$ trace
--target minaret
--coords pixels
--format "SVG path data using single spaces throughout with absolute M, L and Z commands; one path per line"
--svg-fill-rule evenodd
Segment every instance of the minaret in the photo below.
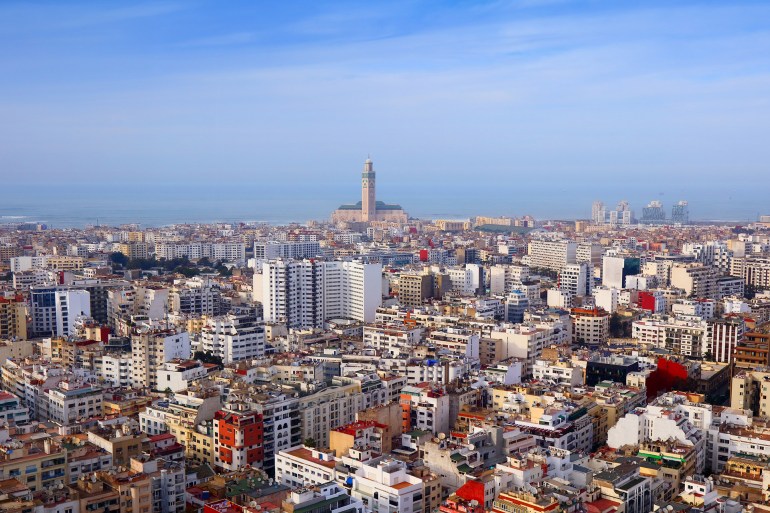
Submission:
M 375 173 L 373 167 L 373 163 L 369 157 L 365 162 L 362 177 L 362 215 L 361 220 L 365 222 L 376 220 L 376 205 L 375 182 Z

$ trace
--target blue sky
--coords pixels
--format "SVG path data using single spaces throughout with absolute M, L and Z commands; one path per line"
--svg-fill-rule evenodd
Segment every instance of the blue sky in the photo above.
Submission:
M 485 191 L 509 193 L 513 201 L 527 195 L 527 190 L 553 187 L 558 200 L 617 202 L 625 190 L 662 191 L 704 203 L 725 192 L 737 198 L 748 188 L 752 210 L 759 210 L 770 189 L 770 130 L 770 5 L 766 2 L 672 2 L 523 0 L 468 2 L 221 2 L 191 1 L 180 2 L 1 2 L 0 9 L 0 170 L 4 183 L 122 182 L 126 181 L 207 183 L 226 180 L 303 188 L 337 186 L 355 195 L 357 175 L 367 153 L 372 155 L 389 200 L 407 185 L 459 201 L 468 190 L 481 202 Z

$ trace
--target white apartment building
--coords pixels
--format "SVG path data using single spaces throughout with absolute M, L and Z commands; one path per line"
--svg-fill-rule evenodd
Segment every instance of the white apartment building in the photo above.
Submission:
M 101 388 L 62 380 L 57 387 L 50 389 L 45 392 L 47 408 L 40 408 L 40 416 L 63 425 L 75 425 L 85 420 L 103 415 L 102 402 L 103 397 Z
M 532 374 L 535 379 L 552 381 L 561 385 L 576 386 L 582 386 L 585 382 L 584 369 L 577 366 L 573 366 L 572 362 L 564 361 L 537 360 L 532 369 Z
M 336 459 L 333 451 L 311 448 L 300 445 L 286 450 L 279 451 L 275 458 L 275 482 L 294 488 L 301 488 L 312 485 L 320 485 L 337 479 L 336 464 Z
M 529 271 L 529 267 L 518 265 L 506 265 L 498 264 L 491 267 L 489 272 L 490 280 L 490 293 L 497 295 L 504 295 L 513 290 L 515 284 L 517 284 L 528 281 L 530 276 Z
M 97 376 L 105 380 L 105 382 L 114 387 L 130 387 L 132 380 L 132 358 L 130 354 L 118 353 L 107 353 L 102 356 L 96 370 Z
M 202 242 L 180 243 L 158 243 L 155 247 L 156 257 L 165 259 L 182 258 L 186 257 L 191 260 L 197 260 L 205 257 L 213 261 L 223 261 L 239 263 L 245 263 L 245 245 L 243 242 L 231 241 L 226 242 Z
M 195 360 L 175 360 L 163 363 L 157 371 L 157 379 L 158 387 L 164 391 L 169 390 L 176 392 L 182 391 L 187 389 L 192 381 L 205 377 L 208 373 L 207 369 L 202 363 Z
M 286 259 L 302 259 L 318 257 L 322 253 L 320 243 L 316 241 L 293 242 L 283 241 L 258 241 L 254 243 L 254 258 L 257 260 L 272 260 L 281 258 Z
M 536 361 L 542 354 L 543 349 L 555 345 L 560 345 L 570 340 L 569 329 L 561 323 L 554 323 L 550 325 L 538 323 L 524 323 L 513 325 L 503 325 L 492 330 L 490 338 L 499 340 L 495 356 L 495 360 L 505 360 L 512 357 L 522 359 L 526 364 L 524 375 L 531 374 Z
M 406 376 L 408 385 L 415 385 L 426 382 L 443 384 L 447 384 L 461 377 L 470 372 L 471 368 L 467 360 L 453 360 L 443 359 L 438 361 L 430 360 L 407 364 L 406 369 Z
M 35 336 L 51 336 L 66 337 L 74 333 L 75 324 L 80 319 L 90 317 L 91 313 L 90 304 L 90 295 L 87 291 L 58 286 L 52 287 L 34 287 L 30 289 L 30 312 L 32 323 L 28 330 Z
M 15 395 L 6 391 L 0 391 L 0 420 L 9 426 L 13 426 L 16 424 L 25 424 L 29 421 L 30 417 L 28 408 L 21 405 L 21 400 Z
M 364 326 L 363 331 L 363 343 L 364 347 L 370 347 L 387 353 L 394 356 L 401 354 L 410 354 L 421 342 L 423 328 L 418 326 L 416 327 L 407 327 L 406 325 L 394 323 L 390 324 L 383 324 L 373 324 Z
M 10 258 L 10 272 L 15 273 L 37 269 L 46 269 L 48 256 L 19 256 Z
M 169 429 L 166 420 L 168 409 L 163 407 L 149 406 L 139 413 L 139 421 L 141 431 L 151 436 L 167 433 Z
M 173 287 L 169 292 L 169 310 L 176 313 L 198 316 L 204 315 L 209 316 L 216 316 L 224 314 L 227 310 L 219 285 L 208 279 L 195 278 L 188 280 L 176 280 Z
M 422 479 L 411 475 L 407 473 L 406 463 L 385 456 L 371 460 L 365 463 L 356 471 L 351 492 L 351 496 L 363 502 L 366 511 L 376 511 L 380 513 L 422 513 L 425 501 L 424 486 Z
M 255 299 L 263 304 L 265 320 L 269 322 L 285 321 L 292 328 L 323 327 L 325 320 L 335 318 L 350 318 L 365 322 L 374 322 L 376 310 L 382 303 L 382 267 L 380 263 L 366 263 L 359 261 L 317 261 L 311 260 L 293 261 L 280 259 L 264 262 L 261 273 L 254 274 L 254 289 Z
M 568 293 L 571 297 L 578 296 L 584 297 L 592 295 L 593 290 L 593 270 L 591 265 L 587 263 L 566 264 L 559 273 L 558 278 L 558 286 L 561 291 Z
M 383 387 L 364 390 L 359 382 L 348 382 L 326 388 L 313 394 L 299 398 L 299 414 L 301 422 L 302 440 L 310 438 L 316 441 L 317 446 L 326 448 L 329 444 L 329 432 L 333 429 L 354 422 L 358 412 L 366 408 L 383 404 L 387 401 L 387 390 Z
M 632 338 L 640 344 L 647 344 L 657 348 L 665 348 L 677 354 L 687 356 L 700 357 L 708 351 L 709 327 L 707 321 L 678 319 L 670 317 L 659 316 L 632 322 Z
M 221 317 L 207 319 L 206 324 L 201 328 L 200 338 L 203 350 L 221 358 L 224 364 L 228 364 L 243 360 L 249 360 L 263 357 L 265 353 L 265 333 L 264 326 L 257 322 L 255 317 L 248 315 L 229 314 Z
M 718 299 L 717 279 L 721 276 L 716 268 L 699 264 L 674 264 L 671 269 L 671 276 L 670 280 L 671 286 L 678 288 L 683 289 L 688 296 L 699 298 L 711 298 Z
M 440 433 L 447 433 L 450 428 L 450 407 L 449 396 L 438 389 L 433 389 L 425 384 L 418 385 L 407 385 L 401 391 L 401 403 L 404 410 L 404 429 L 418 429 L 432 432 L 436 435 Z
M 595 304 L 598 307 L 612 314 L 617 312 L 619 304 L 620 291 L 616 288 L 602 286 L 594 289 L 593 293 Z
M 435 347 L 438 350 L 443 349 L 449 351 L 454 355 L 464 357 L 473 362 L 479 361 L 479 349 L 480 335 L 470 329 L 447 327 L 431 331 L 426 340 L 427 345 Z
M 543 268 L 555 271 L 559 271 L 568 264 L 576 262 L 577 243 L 572 241 L 560 240 L 561 241 L 538 240 L 533 240 L 529 242 L 528 248 L 529 266 L 535 268 Z

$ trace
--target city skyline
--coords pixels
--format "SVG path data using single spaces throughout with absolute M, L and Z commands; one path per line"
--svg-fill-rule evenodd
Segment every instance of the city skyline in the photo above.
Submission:
M 6 23 L 0 37 L 7 49 L 1 60 L 14 80 L 1 84 L 4 142 L 0 155 L 6 186 L 95 182 L 113 186 L 133 181 L 155 184 L 198 184 L 225 181 L 258 185 L 271 195 L 291 196 L 279 184 L 305 184 L 296 194 L 298 201 L 308 200 L 318 188 L 346 182 L 363 154 L 372 153 L 395 186 L 444 192 L 450 205 L 463 199 L 463 191 L 494 196 L 502 183 L 508 194 L 522 199 L 522 190 L 548 188 L 553 202 L 580 205 L 597 198 L 629 197 L 621 188 L 642 189 L 632 203 L 644 203 L 660 196 L 690 199 L 700 218 L 753 219 L 763 206 L 768 150 L 761 140 L 768 127 L 768 32 L 761 22 L 770 12 L 770 7 L 759 2 L 602 5 L 594 2 L 526 2 L 471 4 L 450 3 L 359 5 L 336 2 L 267 7 L 236 2 L 226 12 L 209 3 L 6 4 L 0 8 Z M 350 189 L 329 196 L 332 203 L 349 198 Z M 710 203 L 731 202 L 710 214 Z M 496 199 L 469 198 L 494 206 Z M 403 205 L 418 214 L 421 206 Z

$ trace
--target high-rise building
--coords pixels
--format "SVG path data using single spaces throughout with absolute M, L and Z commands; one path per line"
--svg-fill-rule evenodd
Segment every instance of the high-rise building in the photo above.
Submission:
M 640 274 L 641 268 L 641 262 L 639 258 L 634 257 L 612 256 L 604 256 L 602 264 L 602 285 L 613 288 L 622 289 L 626 287 L 626 277 L 632 275 Z
M 587 263 L 576 263 L 574 264 L 568 264 L 559 272 L 558 281 L 558 286 L 561 291 L 568 293 L 572 296 L 577 296 L 586 297 L 591 295 L 593 290 L 593 277 L 592 266 Z
M 592 221 L 596 224 L 603 224 L 604 216 L 603 212 L 605 207 L 603 202 L 599 201 L 594 201 L 592 204 L 592 212 L 591 217 Z
M 72 289 L 65 287 L 56 286 L 54 287 L 33 287 L 30 292 L 30 301 L 31 305 L 30 312 L 32 320 L 32 332 L 34 336 L 39 337 L 51 336 L 66 337 L 74 333 L 74 327 L 77 320 L 90 317 L 90 294 L 84 290 Z
M 295 261 L 279 259 L 262 263 L 262 273 L 255 273 L 254 280 L 255 299 L 263 304 L 265 320 L 271 322 L 285 321 L 289 327 L 323 327 L 325 320 L 333 318 L 350 318 L 365 322 L 373 322 L 376 310 L 382 302 L 382 267 L 380 263 L 366 263 L 359 261 L 321 261 L 309 260 Z
M 398 299 L 400 304 L 405 306 L 414 307 L 421 306 L 425 301 L 433 296 L 433 291 L 434 287 L 432 274 L 422 274 L 404 273 L 399 276 L 398 291 Z
M 160 330 L 156 331 L 150 331 L 134 334 L 131 341 L 132 361 L 132 386 L 139 388 L 146 388 L 163 391 L 166 387 L 157 381 L 157 369 L 173 359 L 189 359 L 191 355 L 191 345 L 189 336 L 187 332 L 177 332 L 173 330 Z
M 264 457 L 264 438 L 263 419 L 262 415 L 254 411 L 239 411 L 221 410 L 216 412 L 213 420 L 215 461 L 215 468 L 227 471 L 237 471 L 249 466 L 261 469 Z
M 249 360 L 263 357 L 265 353 L 265 331 L 254 308 L 239 308 L 227 315 L 208 319 L 202 329 L 200 335 L 204 350 L 222 359 L 224 365 L 243 360 Z
M 684 200 L 681 200 L 676 204 L 672 207 L 671 223 L 680 224 L 684 225 L 689 224 L 689 213 L 688 202 Z
M 643 224 L 664 224 L 666 218 L 662 203 L 657 200 L 653 200 L 645 207 L 643 209 L 642 219 L 639 221 Z
M 624 200 L 619 202 L 615 210 L 608 209 L 603 203 L 598 201 L 593 203 L 592 208 L 592 220 L 594 224 L 615 226 L 622 225 L 630 225 L 633 221 L 633 213 L 630 209 L 628 202 Z
M 506 300 L 505 321 L 513 323 L 520 323 L 524 322 L 524 315 L 529 305 L 529 299 L 525 293 L 514 289 L 508 296 Z

